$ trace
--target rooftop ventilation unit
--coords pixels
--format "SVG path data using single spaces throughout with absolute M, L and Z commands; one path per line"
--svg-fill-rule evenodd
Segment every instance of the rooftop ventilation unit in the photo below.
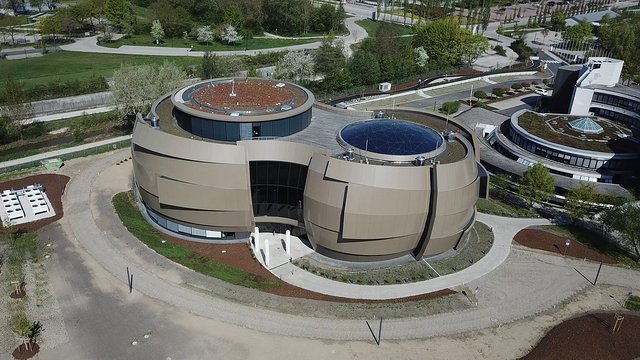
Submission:
M 426 158 L 423 156 L 420 156 L 416 157 L 413 163 L 416 166 L 424 166 L 426 163 Z
M 352 148 L 348 148 L 346 154 L 347 160 L 352 161 L 355 159 L 355 154 L 353 149 Z
M 456 136 L 455 132 L 451 131 L 450 130 L 447 134 L 447 141 L 450 142 L 454 142 L 456 140 Z

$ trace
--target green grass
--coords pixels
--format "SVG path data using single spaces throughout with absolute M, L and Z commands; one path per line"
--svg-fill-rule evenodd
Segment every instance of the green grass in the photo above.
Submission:
M 640 311 L 640 296 L 630 295 L 625 303 L 625 308 L 632 311 Z
M 620 263 L 635 269 L 640 269 L 640 265 L 623 250 L 612 244 L 605 239 L 599 234 L 580 227 L 568 225 L 546 225 L 537 227 L 540 229 L 574 241 L 577 241 L 590 247 L 604 254 L 613 258 Z
M 173 261 L 200 273 L 237 285 L 252 288 L 262 289 L 276 287 L 283 283 L 278 280 L 271 280 L 260 277 L 201 256 L 189 248 L 176 244 L 170 241 L 163 243 L 164 238 L 161 233 L 145 220 L 134 203 L 132 192 L 125 192 L 114 195 L 112 202 L 118 216 L 128 230 L 141 241 L 159 254 Z
M 201 59 L 193 57 L 173 57 L 129 55 L 68 52 L 61 52 L 51 53 L 41 57 L 16 60 L 0 60 L 0 81 L 4 81 L 7 76 L 13 76 L 20 79 L 28 87 L 33 87 L 52 82 L 67 81 L 77 79 L 86 79 L 96 75 L 111 77 L 114 70 L 118 69 L 123 63 L 142 65 L 143 64 L 161 64 L 167 59 L 179 66 L 189 66 L 201 64 Z
M 165 39 L 163 44 L 157 45 L 153 44 L 154 39 L 149 33 L 144 35 L 134 35 L 130 37 L 120 39 L 113 41 L 104 41 L 100 42 L 101 46 L 116 48 L 125 45 L 161 47 L 165 47 L 192 48 L 193 51 L 231 51 L 254 50 L 266 49 L 305 44 L 321 41 L 321 39 L 302 39 L 298 40 L 290 39 L 279 39 L 259 38 L 245 39 L 240 41 L 235 45 L 230 45 L 217 42 L 210 43 L 209 45 L 199 43 L 191 39 L 175 38 L 169 39 Z
M 478 211 L 483 213 L 507 217 L 522 218 L 539 218 L 540 216 L 534 211 L 528 208 L 524 208 L 516 206 L 496 198 L 485 199 L 481 198 L 477 200 L 476 206 Z
M 365 29 L 369 37 L 375 37 L 377 30 L 382 26 L 383 22 L 379 21 L 374 21 L 370 19 L 357 20 L 356 23 Z M 410 27 L 396 24 L 387 24 L 397 29 L 398 35 L 411 35 L 412 31 Z

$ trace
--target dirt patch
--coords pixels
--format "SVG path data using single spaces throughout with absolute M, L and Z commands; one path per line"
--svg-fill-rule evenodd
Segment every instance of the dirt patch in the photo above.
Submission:
M 10 294 L 10 298 L 15 299 L 21 299 L 25 297 L 27 292 L 23 291 L 19 293 L 15 291 L 14 291 Z
M 565 250 L 565 244 L 566 238 L 560 236 L 543 230 L 529 228 L 522 230 L 515 235 L 514 240 L 518 243 L 527 247 L 552 252 L 562 256 Z M 566 256 L 583 259 L 587 259 L 608 264 L 615 264 L 619 262 L 613 258 L 603 254 L 593 249 L 588 246 L 577 241 L 572 241 L 566 250 Z
M 34 343 L 31 343 L 29 349 L 26 348 L 25 344 L 22 344 L 15 349 L 12 354 L 14 358 L 20 360 L 32 358 L 34 356 L 38 353 L 40 348 L 39 348 L 38 344 Z
M 67 184 L 70 179 L 68 176 L 55 174 L 40 174 L 0 183 L 0 190 L 16 188 L 14 189 L 20 189 L 33 184 L 38 183 L 42 185 L 47 196 L 55 211 L 55 216 L 23 224 L 15 225 L 19 232 L 33 232 L 41 228 L 62 218 L 63 214 L 63 210 L 61 197 Z
M 263 267 L 255 257 L 248 244 L 212 244 L 200 243 L 178 239 L 163 233 L 164 238 L 175 243 L 188 248 L 192 250 L 201 256 L 208 258 L 229 266 L 239 269 L 266 279 L 278 279 L 273 274 Z M 300 288 L 287 283 L 283 283 L 279 286 L 265 289 L 262 291 L 281 296 L 326 301 L 346 303 L 365 303 L 369 304 L 378 303 L 399 303 L 432 299 L 457 293 L 451 289 L 446 289 L 435 292 L 408 297 L 384 300 L 368 300 L 344 298 L 327 295 Z
M 637 330 L 640 326 L 640 316 L 628 313 L 620 314 L 625 317 L 618 332 L 614 333 L 612 331 L 616 321 L 614 313 L 595 313 L 568 320 L 558 325 L 548 332 L 545 336 L 531 352 L 521 359 L 527 360 L 546 359 L 580 360 L 584 359 L 617 360 L 635 359 L 640 356 L 640 342 L 637 338 L 638 334 Z

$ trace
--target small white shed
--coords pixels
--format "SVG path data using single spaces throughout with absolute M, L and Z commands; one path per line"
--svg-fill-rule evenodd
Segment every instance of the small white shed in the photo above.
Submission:
M 386 92 L 391 90 L 391 83 L 387 82 L 382 82 L 384 83 L 379 83 L 378 90 L 381 92 Z

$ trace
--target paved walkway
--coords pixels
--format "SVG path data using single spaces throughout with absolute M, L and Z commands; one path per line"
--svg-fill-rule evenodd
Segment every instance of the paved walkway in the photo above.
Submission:
M 200 57 L 204 56 L 205 51 L 193 51 L 189 48 L 142 46 L 134 46 L 124 45 L 118 48 L 112 48 L 100 46 L 97 43 L 98 36 L 80 38 L 70 44 L 60 46 L 61 49 L 68 51 L 95 53 L 140 55 L 159 56 L 189 56 Z M 345 25 L 349 31 L 348 35 L 338 37 L 338 40 L 343 42 L 345 54 L 349 56 L 351 53 L 351 45 L 359 42 L 368 36 L 364 29 L 354 22 L 361 18 L 354 17 L 345 19 Z M 266 53 L 271 52 L 315 49 L 321 47 L 321 41 L 311 42 L 313 43 L 273 48 L 254 50 L 222 51 L 212 51 L 212 53 L 219 55 L 255 55 L 259 53 Z
M 43 153 L 18 159 L 0 162 L 0 169 L 2 169 L 29 163 L 58 157 L 62 155 L 68 154 L 93 148 L 98 147 L 103 145 L 107 145 L 130 139 L 131 139 L 131 135 L 125 135 L 119 137 L 113 138 L 91 143 L 79 145 L 74 147 L 66 148 L 59 150 Z
M 27 125 L 36 122 L 46 122 L 59 120 L 82 116 L 86 115 L 103 113 L 112 111 L 116 109 L 116 106 L 111 105 L 109 106 L 104 106 L 79 110 L 68 112 L 37 116 L 33 118 L 21 121 L 21 125 Z
M 223 294 L 233 287 L 176 265 L 151 251 L 124 230 L 114 214 L 109 201 L 112 194 L 130 186 L 130 167 L 114 164 L 129 154 L 124 150 L 97 158 L 70 181 L 63 203 L 66 209 L 65 220 L 70 235 L 104 268 L 125 284 L 125 269 L 128 265 L 136 280 L 136 291 L 193 313 L 262 331 L 294 336 L 347 340 L 352 339 L 369 339 L 371 335 L 361 320 L 347 320 L 316 318 L 286 314 L 227 301 L 208 293 L 219 291 Z M 466 285 L 472 289 L 478 288 L 478 306 L 468 310 L 419 318 L 385 320 L 385 339 L 417 338 L 451 334 L 488 327 L 511 321 L 549 309 L 588 286 L 589 282 L 576 272 L 574 268 L 589 276 L 595 275 L 597 264 L 514 248 L 509 255 L 510 242 L 499 240 L 487 260 L 478 262 L 478 266 L 456 274 L 457 282 L 469 281 Z M 637 289 L 640 285 L 640 273 L 604 265 L 599 282 Z M 492 226 L 497 238 L 511 237 L 521 226 L 545 221 L 541 220 L 501 219 L 497 217 L 481 215 L 480 219 Z M 373 287 L 379 291 L 386 292 L 385 287 Z M 495 262 L 507 259 L 501 266 Z

